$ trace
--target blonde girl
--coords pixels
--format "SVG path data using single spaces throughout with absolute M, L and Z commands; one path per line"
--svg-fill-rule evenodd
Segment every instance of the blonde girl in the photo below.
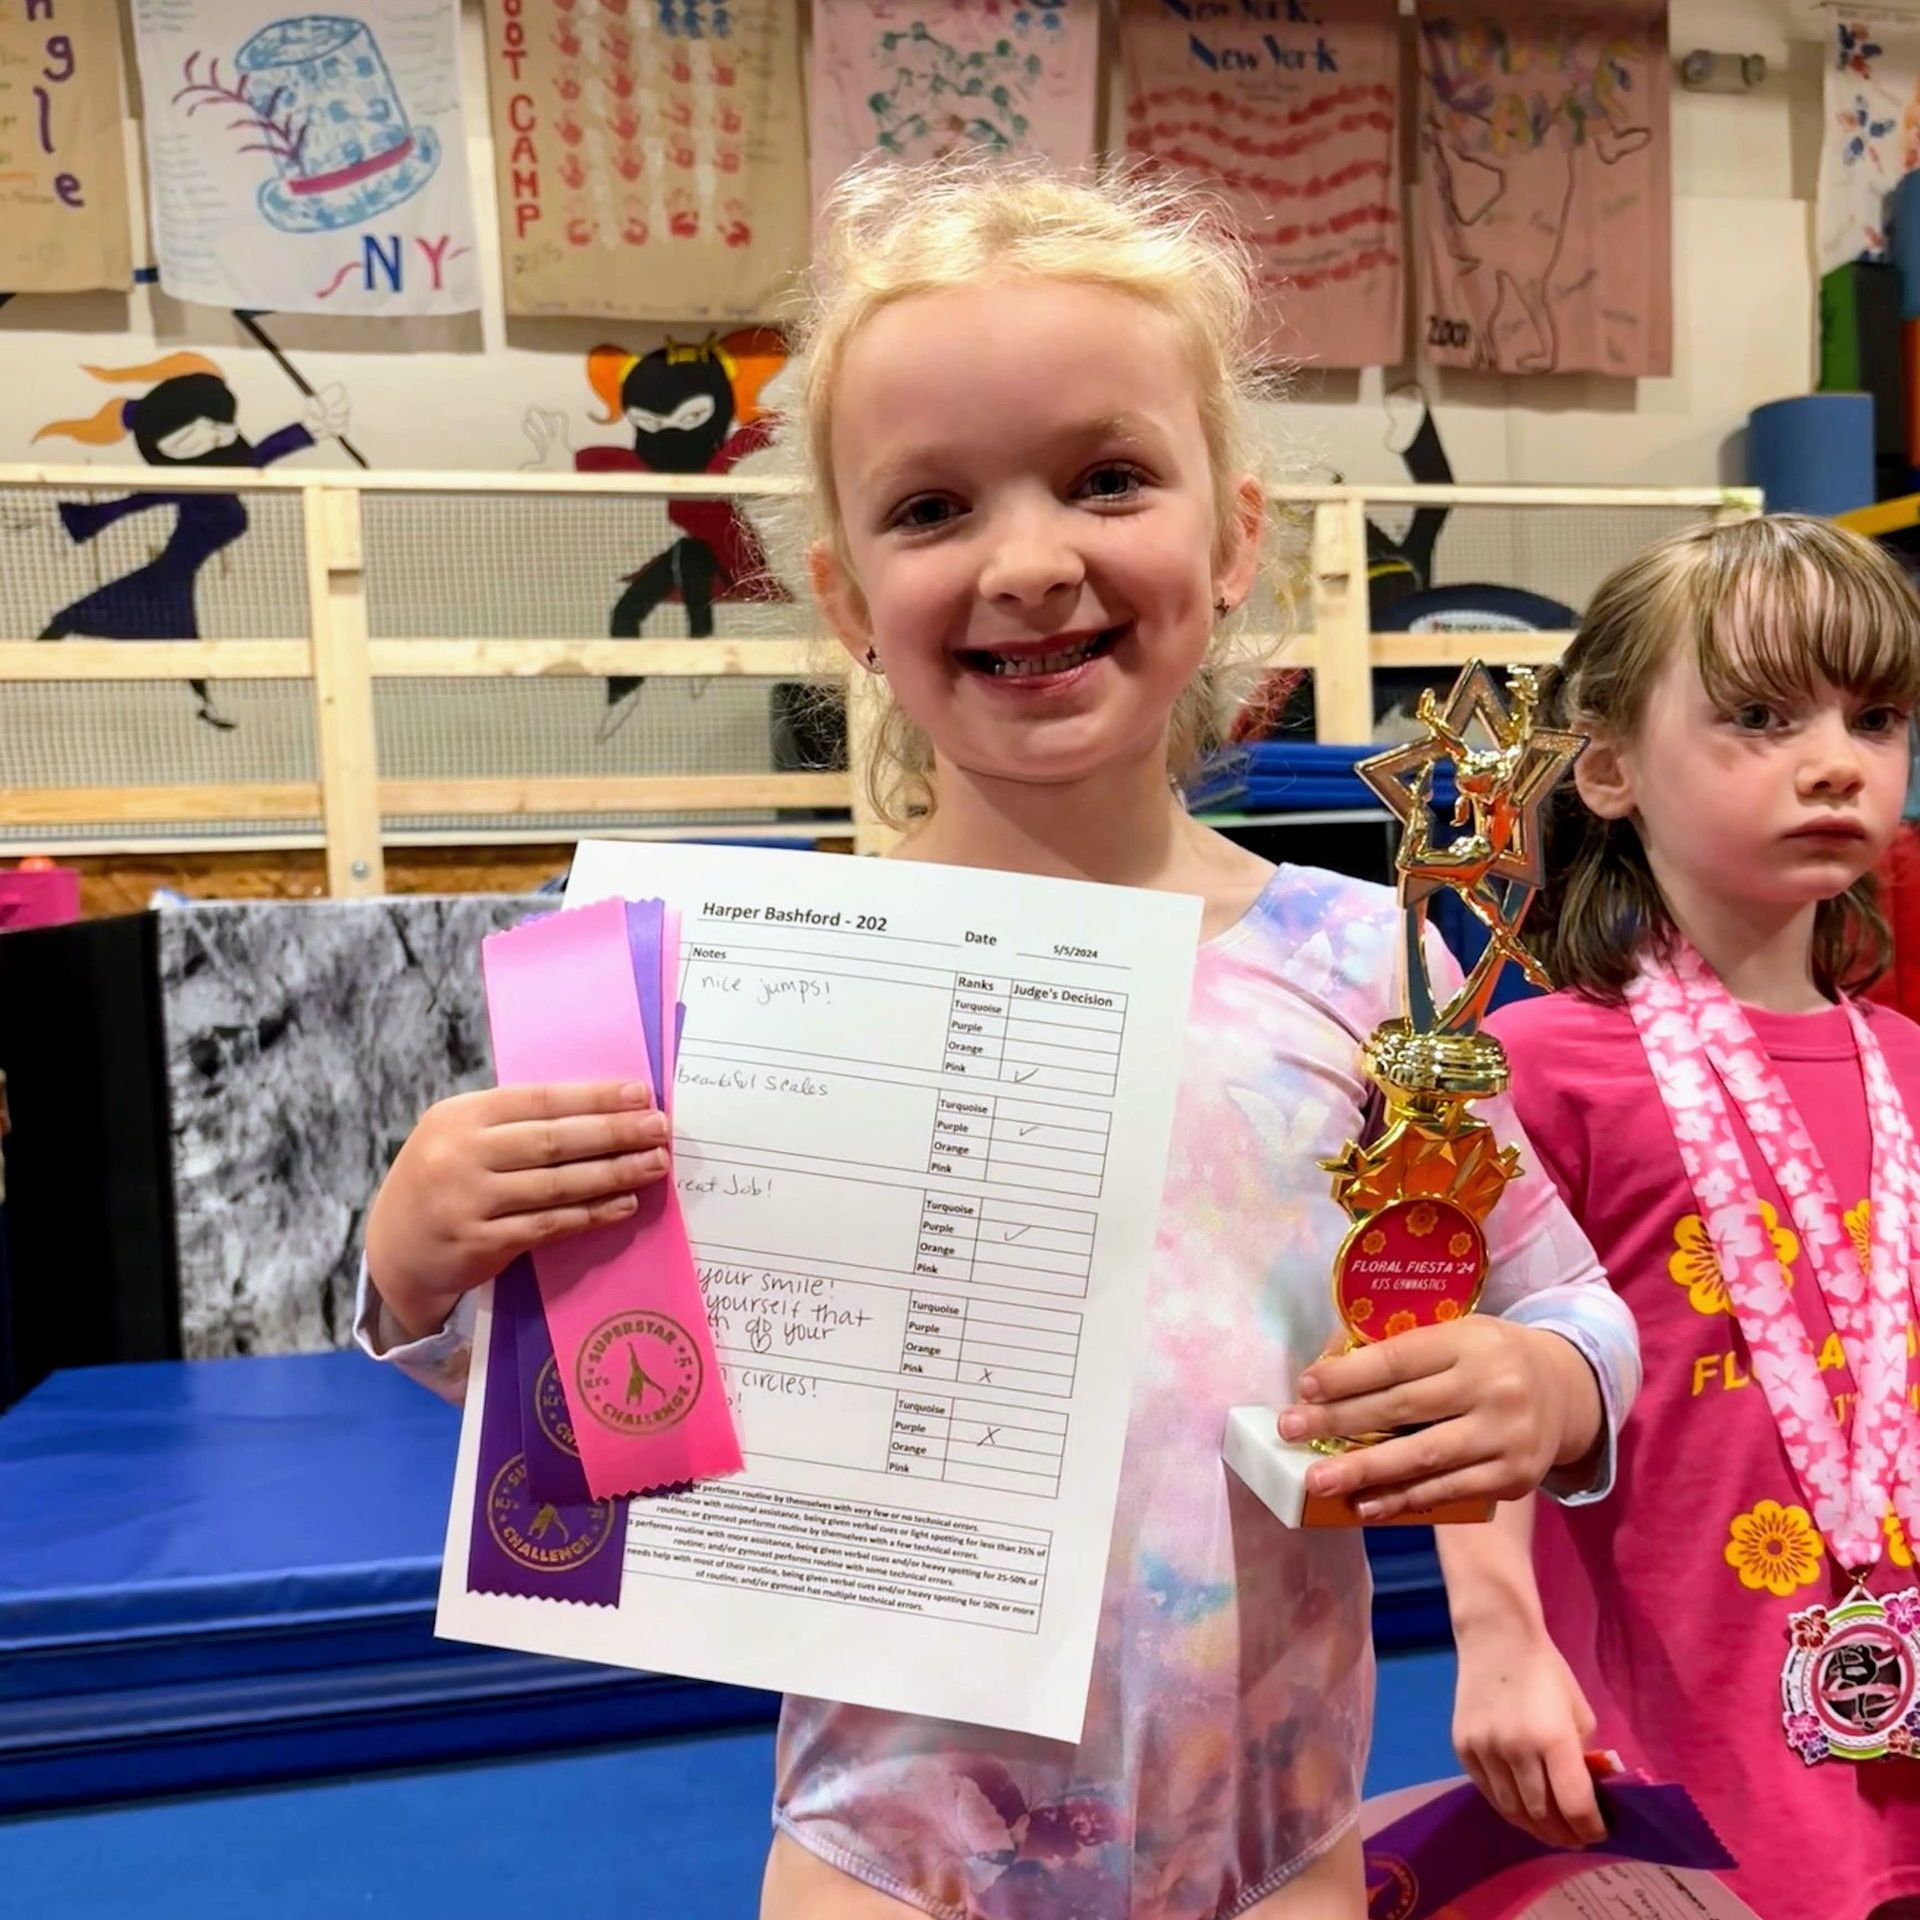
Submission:
M 1290 1533 L 1239 1488 L 1219 1460 L 1224 1411 L 1237 1401 L 1305 1396 L 1288 1430 L 1359 1432 L 1391 1413 L 1424 1433 L 1317 1470 L 1382 1511 L 1468 1488 L 1516 1497 L 1558 1472 L 1569 1493 L 1597 1492 L 1636 1365 L 1631 1325 L 1545 1182 L 1496 1215 L 1492 1314 L 1307 1372 L 1331 1333 L 1328 1276 L 1343 1222 L 1317 1164 L 1367 1121 L 1359 1042 L 1394 1001 L 1392 896 L 1327 873 L 1272 868 L 1188 817 L 1177 788 L 1211 741 L 1227 622 L 1257 583 L 1263 499 L 1252 448 L 1248 263 L 1199 206 L 1162 187 L 1084 184 L 1038 172 L 946 167 L 854 174 L 825 209 L 816 291 L 784 430 L 809 474 L 806 570 L 827 621 L 888 704 L 879 784 L 909 830 L 895 857 L 1183 892 L 1204 900 L 1204 934 L 1091 1698 L 1078 1747 L 799 1698 L 785 1704 L 763 1912 L 771 1920 L 870 1920 L 915 1914 L 1005 1920 L 1360 1920 L 1366 1905 L 1355 1819 L 1372 1706 L 1368 1571 L 1358 1535 Z M 460 1339 L 454 1303 L 531 1240 L 615 1211 L 663 1132 L 610 1090 L 547 1090 L 532 1124 L 525 1092 L 475 1095 L 429 1113 L 398 1160 L 369 1227 L 370 1272 L 394 1326 L 370 1302 L 369 1343 L 426 1335 L 430 1371 Z

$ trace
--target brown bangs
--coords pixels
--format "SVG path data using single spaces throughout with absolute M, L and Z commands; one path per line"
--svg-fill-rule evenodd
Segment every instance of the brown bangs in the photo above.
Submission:
M 1775 516 L 1716 530 L 1712 540 L 1700 542 L 1675 583 L 1681 605 L 1678 627 L 1695 635 L 1700 675 L 1709 697 L 1728 711 L 1754 701 L 1783 704 L 1811 697 L 1823 682 L 1863 702 L 1885 702 L 1910 711 L 1920 700 L 1920 597 L 1890 557 L 1872 542 L 1830 523 L 1798 516 Z
M 1610 575 L 1595 591 L 1565 659 L 1545 675 L 1543 713 L 1556 725 L 1622 742 L 1635 736 L 1652 686 L 1676 645 L 1693 644 L 1707 695 L 1728 712 L 1754 701 L 1789 707 L 1824 683 L 1863 703 L 1911 709 L 1920 698 L 1920 597 L 1891 557 L 1874 543 L 1827 521 L 1781 514 L 1693 530 L 1660 541 Z M 1633 822 L 1589 813 L 1570 780 L 1554 797 L 1547 817 L 1544 852 L 1547 881 L 1529 919 L 1526 942 L 1559 984 L 1601 999 L 1617 1000 L 1649 952 L 1670 943 L 1676 931 Z M 1828 994 L 1859 992 L 1885 969 L 1893 949 L 1870 874 L 1816 907 L 1811 958 L 1815 982 Z

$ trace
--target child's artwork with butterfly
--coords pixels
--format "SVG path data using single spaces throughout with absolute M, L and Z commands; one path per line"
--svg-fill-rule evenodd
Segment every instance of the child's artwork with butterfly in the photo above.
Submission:
M 1827 62 L 1823 101 L 1825 126 L 1818 190 L 1819 271 L 1823 274 L 1858 260 L 1884 261 L 1891 243 L 1886 200 L 1905 174 L 1920 165 L 1920 22 L 1880 17 L 1869 21 L 1841 16 L 1834 19 L 1831 55 Z

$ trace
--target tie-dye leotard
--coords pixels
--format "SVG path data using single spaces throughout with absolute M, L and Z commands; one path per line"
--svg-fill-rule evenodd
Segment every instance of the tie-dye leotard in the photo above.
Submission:
M 1092 1690 L 1079 1747 L 803 1698 L 788 1699 L 780 1732 L 775 1819 L 797 1842 L 866 1883 L 947 1920 L 1211 1920 L 1244 1912 L 1325 1852 L 1353 1822 L 1369 1738 L 1373 1682 L 1367 1562 L 1357 1534 L 1289 1532 L 1244 1492 L 1219 1459 L 1224 1411 L 1235 1403 L 1279 1403 L 1332 1332 L 1328 1275 L 1345 1223 L 1319 1165 L 1365 1125 L 1359 1042 L 1395 1005 L 1399 912 L 1386 891 L 1322 872 L 1282 868 L 1244 920 L 1201 949 L 1144 1348 L 1134 1393 Z M 1596 1367 L 1613 1433 L 1639 1384 L 1634 1326 L 1548 1180 L 1534 1174 L 1511 1189 L 1492 1218 L 1488 1309 L 1564 1332 Z M 1481 1108 L 1506 1141 L 1520 1136 L 1502 1101 Z M 1611 1479 L 1611 1443 L 1601 1472 L 1571 1497 L 1597 1497 Z

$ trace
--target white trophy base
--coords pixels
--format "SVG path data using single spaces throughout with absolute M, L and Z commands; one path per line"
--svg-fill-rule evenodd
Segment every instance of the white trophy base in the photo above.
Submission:
M 1493 1517 L 1494 1502 L 1478 1499 L 1460 1500 L 1429 1511 L 1404 1513 L 1387 1521 L 1363 1522 L 1348 1497 L 1330 1498 L 1308 1492 L 1306 1481 L 1312 1467 L 1327 1458 L 1304 1443 L 1285 1442 L 1278 1435 L 1278 1408 L 1241 1405 L 1228 1411 L 1222 1447 L 1222 1459 L 1254 1496 L 1288 1528 L 1307 1528 L 1484 1523 Z

